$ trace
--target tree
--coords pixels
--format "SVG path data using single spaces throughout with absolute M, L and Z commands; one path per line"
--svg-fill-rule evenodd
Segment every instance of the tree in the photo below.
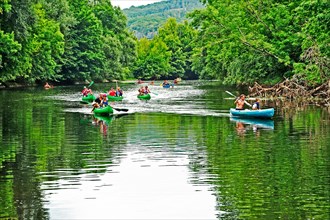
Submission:
M 311 45 L 307 46 L 308 36 L 313 36 L 306 34 L 311 30 L 315 33 L 313 38 L 318 48 L 325 48 L 320 50 L 325 56 L 313 56 L 314 58 L 319 57 L 324 62 L 317 68 L 310 68 L 313 73 L 308 73 L 304 71 L 307 75 L 319 75 L 315 78 L 321 79 L 317 69 L 322 69 L 322 76 L 328 76 L 329 71 L 325 64 L 328 57 L 328 53 L 326 47 L 320 46 L 328 44 L 329 40 L 325 38 L 329 33 L 328 26 L 329 3 L 325 1 L 318 3 L 311 1 L 274 1 L 270 0 L 266 1 L 255 0 L 243 1 L 213 1 L 204 1 L 207 5 L 206 9 L 197 11 L 191 14 L 193 21 L 194 27 L 199 30 L 193 61 L 193 68 L 201 72 L 201 77 L 208 78 L 217 78 L 222 80 L 227 83 L 234 84 L 251 83 L 257 80 L 270 83 L 280 80 L 284 77 L 290 77 L 302 71 L 307 66 L 313 67 L 316 63 L 316 59 L 306 66 L 304 47 L 310 52 Z M 321 22 L 325 24 L 320 26 Z M 309 62 L 314 59 L 308 59 Z M 323 28 L 315 28 L 319 26 Z
M 103 67 L 104 54 L 102 50 L 102 36 L 103 32 L 102 28 L 102 24 L 93 12 L 87 1 L 72 0 L 70 3 L 70 7 L 77 22 L 72 28 L 70 34 L 69 44 L 71 48 L 64 53 L 65 61 L 62 68 L 63 76 L 65 80 L 73 81 L 89 79 L 101 79 L 100 73 L 104 66 Z
M 137 78 L 152 79 L 164 77 L 168 77 L 168 71 L 170 68 L 169 62 L 171 54 L 168 50 L 166 44 L 159 38 L 157 37 L 152 40 L 150 40 L 143 38 L 139 40 L 137 48 L 138 52 L 138 56 L 133 74 Z

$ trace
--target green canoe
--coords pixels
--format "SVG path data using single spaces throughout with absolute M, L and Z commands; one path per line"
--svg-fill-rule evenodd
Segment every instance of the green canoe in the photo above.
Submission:
M 95 100 L 95 96 L 93 94 L 89 94 L 86 96 L 82 97 L 82 101 L 85 102 L 89 103 L 94 101 Z
M 113 110 L 111 106 L 107 106 L 105 107 L 95 108 L 94 110 L 94 114 L 97 115 L 101 115 L 105 116 L 113 114 Z
M 144 95 L 138 95 L 137 97 L 142 100 L 150 100 L 151 98 L 150 94 L 146 94 Z
M 108 101 L 119 101 L 123 100 L 124 97 L 122 96 L 112 96 L 108 95 L 107 98 L 108 96 Z

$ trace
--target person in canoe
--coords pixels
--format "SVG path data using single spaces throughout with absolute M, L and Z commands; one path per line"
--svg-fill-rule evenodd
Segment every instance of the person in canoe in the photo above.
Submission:
M 55 87 L 51 85 L 50 85 L 47 81 L 44 86 L 45 89 L 49 89 Z
M 149 88 L 147 87 L 149 86 L 145 86 L 144 90 L 144 94 L 149 94 L 150 92 Z
M 116 96 L 122 96 L 123 94 L 123 92 L 120 87 L 117 87 L 116 94 Z
M 115 92 L 114 88 L 111 88 L 108 94 L 111 96 L 116 96 L 116 90 Z
M 243 94 L 242 94 L 235 100 L 234 104 L 236 104 L 236 110 L 244 110 L 245 99 L 245 95 Z
M 139 94 L 140 95 L 144 95 L 144 87 L 143 86 L 138 90 Z
M 258 98 L 256 98 L 256 100 L 253 105 L 252 108 L 254 110 L 260 110 L 260 99 Z
M 83 91 L 82 89 L 82 95 L 85 97 L 89 95 L 87 94 L 92 94 L 92 90 L 88 88 L 85 86 L 84 87 Z
M 167 80 L 164 80 L 163 84 L 161 85 L 164 86 L 168 86 L 169 84 Z
M 108 105 L 108 103 L 107 94 L 103 94 L 101 105 L 103 107 L 109 106 Z
M 95 108 L 98 108 L 102 106 L 103 99 L 103 95 L 100 93 L 98 97 L 96 98 L 92 104 L 93 107 L 92 112 L 93 112 Z

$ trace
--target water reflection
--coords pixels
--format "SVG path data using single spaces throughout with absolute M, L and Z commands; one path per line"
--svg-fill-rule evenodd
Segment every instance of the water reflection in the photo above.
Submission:
M 239 136 L 241 136 L 245 134 L 248 130 L 252 130 L 255 134 L 255 135 L 259 136 L 260 134 L 260 130 L 274 130 L 274 121 L 271 119 L 266 119 L 248 118 L 230 117 L 230 121 L 234 122 L 236 126 L 236 131 Z
M 189 162 L 187 157 L 174 158 L 170 161 L 162 160 L 146 160 L 146 155 L 141 150 L 131 150 L 121 161 L 120 166 L 109 166 L 104 173 L 94 175 L 86 174 L 79 175 L 79 184 L 73 185 L 70 181 L 63 178 L 51 184 L 57 186 L 52 190 L 46 185 L 43 186 L 45 196 L 46 208 L 48 208 L 51 219 L 148 219 L 216 219 L 214 204 L 216 199 L 209 190 L 209 187 L 204 184 L 194 185 L 187 184 L 187 179 L 189 179 L 189 172 L 186 166 Z M 135 146 L 127 146 L 128 148 L 135 149 Z M 199 203 L 198 207 L 194 206 Z

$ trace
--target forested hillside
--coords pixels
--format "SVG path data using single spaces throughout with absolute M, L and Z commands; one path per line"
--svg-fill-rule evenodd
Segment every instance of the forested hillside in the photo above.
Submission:
M 136 39 L 127 29 L 125 16 L 120 9 L 112 7 L 108 0 L 93 1 L 89 0 L 9 0 L 11 1 L 0 1 L 0 85 L 9 82 L 19 82 L 23 84 L 38 82 L 42 83 L 47 80 L 72 82 L 88 80 L 97 80 L 126 78 L 130 73 L 129 69 L 134 63 L 136 56 Z
M 128 9 L 122 10 L 127 17 L 128 21 L 128 27 L 134 31 L 135 35 L 139 38 L 146 37 L 150 39 L 156 34 L 158 29 L 161 25 L 165 23 L 168 18 L 173 17 L 179 22 L 183 21 L 186 17 L 187 13 L 192 11 L 195 9 L 203 7 L 202 3 L 198 0 L 169 0 L 143 6 L 135 7 L 133 6 Z

